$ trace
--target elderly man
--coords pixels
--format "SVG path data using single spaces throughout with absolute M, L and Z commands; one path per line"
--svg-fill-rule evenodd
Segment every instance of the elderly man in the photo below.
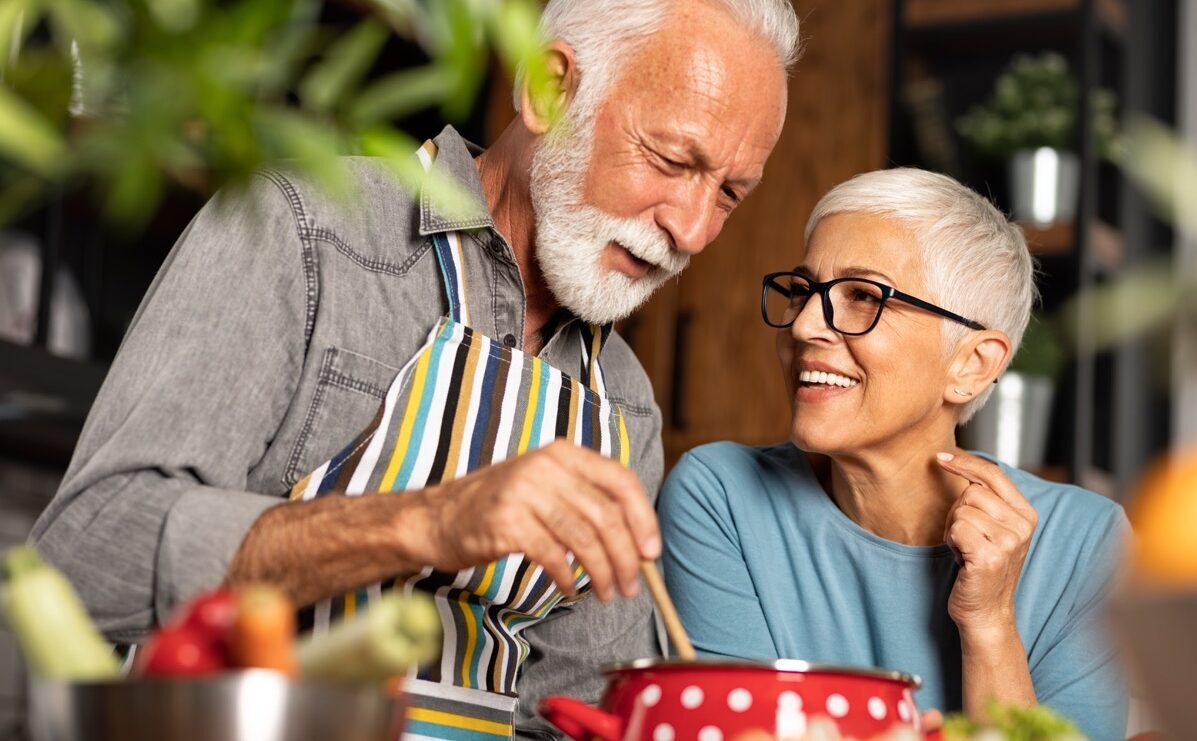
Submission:
M 595 698 L 602 684 L 598 666 L 655 652 L 650 603 L 637 589 L 638 562 L 661 553 L 652 501 L 661 478 L 660 420 L 646 376 L 624 342 L 609 330 L 713 240 L 732 210 L 758 183 L 785 116 L 787 70 L 797 55 L 798 22 L 787 0 L 552 0 L 543 17 L 548 95 L 518 88 L 519 114 L 491 149 L 481 154 L 449 127 L 417 153 L 428 170 L 456 180 L 480 205 L 471 215 L 444 214 L 427 195 L 411 197 L 368 158 L 347 161 L 358 188 L 352 205 L 334 204 L 300 179 L 275 170 L 261 173 L 246 192 L 216 197 L 189 226 L 143 302 L 93 410 L 60 493 L 34 529 L 39 548 L 69 573 L 108 636 L 135 641 L 189 595 L 218 584 L 268 580 L 282 585 L 321 624 L 395 583 L 435 595 L 447 637 L 443 659 L 411 684 L 413 733 L 455 739 L 464 727 L 501 736 L 545 727 L 535 717 L 535 700 L 551 691 Z M 349 496 L 383 490 L 395 496 Z

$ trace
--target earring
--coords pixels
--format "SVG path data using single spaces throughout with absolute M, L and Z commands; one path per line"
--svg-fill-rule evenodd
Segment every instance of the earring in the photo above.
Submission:
M 964 397 L 971 397 L 974 393 L 960 390 L 961 389 L 953 389 L 954 393 L 959 396 Z

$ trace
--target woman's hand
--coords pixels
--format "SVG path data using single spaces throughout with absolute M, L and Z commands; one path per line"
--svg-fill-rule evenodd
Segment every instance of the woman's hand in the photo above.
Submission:
M 948 602 L 949 613 L 965 638 L 970 634 L 997 637 L 1014 629 L 1014 595 L 1031 539 L 1038 522 L 1037 512 L 995 464 L 972 455 L 940 453 L 937 458 L 942 468 L 970 481 L 950 510 L 945 525 L 944 539 L 956 554 L 961 566 Z

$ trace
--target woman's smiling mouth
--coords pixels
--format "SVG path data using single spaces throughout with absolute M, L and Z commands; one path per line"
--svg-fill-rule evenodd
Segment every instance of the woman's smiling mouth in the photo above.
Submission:
M 805 370 L 800 372 L 799 377 L 800 384 L 807 386 L 837 386 L 845 388 L 849 388 L 858 384 L 858 380 L 853 378 L 829 372 Z

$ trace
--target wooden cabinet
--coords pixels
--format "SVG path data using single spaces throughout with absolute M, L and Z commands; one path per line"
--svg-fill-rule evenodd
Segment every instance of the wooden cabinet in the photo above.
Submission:
M 791 268 L 802 259 L 804 226 L 817 200 L 833 186 L 857 173 L 885 167 L 892 6 L 889 0 L 795 0 L 806 51 L 790 78 L 787 121 L 758 190 L 734 213 L 717 240 L 695 259 L 680 279 L 664 287 L 649 304 L 621 327 L 652 379 L 664 417 L 664 441 L 667 466 L 695 445 L 726 438 L 752 444 L 777 442 L 786 438 L 790 413 L 774 349 L 775 332 L 760 319 L 760 281 L 766 272 Z

